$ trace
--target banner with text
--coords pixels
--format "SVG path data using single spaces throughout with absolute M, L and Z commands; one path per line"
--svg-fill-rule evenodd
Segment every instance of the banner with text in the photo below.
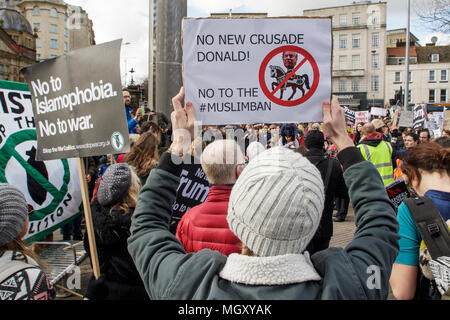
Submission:
M 416 104 L 413 110 L 413 129 L 416 131 L 426 128 L 426 105 L 422 104 Z
M 75 217 L 82 212 L 82 201 L 78 173 L 77 163 L 75 159 L 65 159 L 49 161 L 39 161 L 35 158 L 37 149 L 36 132 L 31 100 L 31 95 L 26 84 L 4 81 L 0 81 L 0 111 L 1 115 L 0 126 L 0 182 L 16 186 L 24 195 L 28 204 L 35 210 L 31 216 L 27 234 L 22 239 L 29 241 L 40 240 Z
M 111 42 L 76 50 L 59 57 L 22 69 L 30 88 L 35 119 L 38 144 L 37 160 L 43 160 L 93 156 L 106 154 L 125 153 L 129 151 L 129 141 L 126 117 L 121 90 L 120 65 L 120 57 L 121 39 Z
M 257 19 L 209 19 L 184 19 L 182 27 L 183 31 L 183 64 L 186 99 L 194 104 L 196 119 L 205 125 L 243 124 L 247 123 L 322 122 L 322 102 L 331 98 L 331 81 L 332 35 L 330 18 L 279 18 Z
M 358 111 L 360 112 L 356 112 L 355 119 L 355 123 L 365 123 L 363 124 L 370 122 L 371 115 L 370 115 L 369 111 Z

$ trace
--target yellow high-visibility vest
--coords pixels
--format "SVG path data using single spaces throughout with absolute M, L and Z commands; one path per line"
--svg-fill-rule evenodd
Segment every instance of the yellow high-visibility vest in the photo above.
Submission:
M 392 161 L 392 147 L 389 142 L 381 141 L 379 145 L 375 147 L 364 144 L 359 144 L 358 146 L 364 158 L 368 161 L 372 162 L 378 171 L 382 179 L 385 186 L 394 181 L 394 177 Z

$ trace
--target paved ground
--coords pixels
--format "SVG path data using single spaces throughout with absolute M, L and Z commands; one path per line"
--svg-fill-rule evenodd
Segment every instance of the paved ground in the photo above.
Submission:
M 351 205 L 345 222 L 334 222 L 334 234 L 331 240 L 330 246 L 341 247 L 345 248 L 352 239 L 355 231 L 354 216 L 353 210 Z M 78 293 L 83 294 L 86 290 L 89 279 L 92 273 L 92 270 L 90 264 L 89 259 L 87 259 L 80 265 L 81 273 L 81 290 L 74 290 Z M 57 298 L 57 300 L 80 300 L 81 298 L 72 294 L 71 296 L 63 298 Z M 55 240 L 60 240 L 61 236 L 58 231 L 54 233 Z M 394 300 L 392 294 L 390 294 L 388 300 Z

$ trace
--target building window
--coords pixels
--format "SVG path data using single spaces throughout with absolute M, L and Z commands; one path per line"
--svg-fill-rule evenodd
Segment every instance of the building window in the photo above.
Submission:
M 436 75 L 435 70 L 430 70 L 429 73 L 429 81 L 436 81 Z
M 339 38 L 339 48 L 342 49 L 346 49 L 347 47 L 347 35 L 340 35 Z
M 18 45 L 19 43 L 19 37 L 15 35 L 13 35 L 12 38 Z
M 352 48 L 360 48 L 360 35 L 358 34 L 353 34 L 352 37 Z
M 40 15 L 40 8 L 37 6 L 36 5 L 33 9 L 33 15 Z
M 372 57 L 372 68 L 374 69 L 378 69 L 379 67 L 379 55 L 377 54 L 373 54 Z
M 51 8 L 50 12 L 50 16 L 55 17 L 57 17 L 58 16 L 57 11 L 55 8 Z
M 67 52 L 68 50 L 68 43 L 66 42 L 64 42 L 64 51 Z
M 40 39 L 38 39 L 40 38 L 36 39 L 36 48 L 40 48 L 41 47 L 40 43 Z
M 352 55 L 352 69 L 360 69 L 361 65 L 360 67 L 360 55 Z
M 360 14 L 359 12 L 356 12 L 352 13 L 352 24 L 355 25 L 359 25 L 360 23 Z
M 343 92 L 347 91 L 347 86 L 346 88 L 347 81 L 344 79 L 339 79 L 339 84 L 338 82 L 339 88 L 339 92 Z
M 410 70 L 408 74 L 409 74 L 409 82 L 412 83 L 412 73 Z
M 64 28 L 64 36 L 67 37 L 68 36 L 68 32 L 67 28 Z
M 432 54 L 431 57 L 431 62 L 439 62 L 439 54 Z
M 379 35 L 378 33 L 374 33 L 373 35 L 372 33 L 372 47 L 379 47 Z
M 33 29 L 38 30 L 36 31 L 40 31 L 40 23 L 34 23 L 33 25 Z
M 373 75 L 372 77 L 371 75 L 371 90 L 375 92 L 378 92 L 379 90 L 379 77 L 377 75 Z
M 397 40 L 398 39 L 390 39 L 390 44 L 396 44 Z
M 53 49 L 57 49 L 58 48 L 57 41 L 56 39 L 51 39 L 50 43 L 50 47 Z
M 51 24 L 50 27 L 50 32 L 53 33 L 57 33 L 57 25 L 53 24 Z
M 353 79 L 352 79 L 351 83 L 352 87 L 352 91 L 355 92 L 361 91 L 360 90 L 360 83 L 359 79 L 355 78 Z
M 36 54 L 36 61 L 39 62 L 40 62 L 40 54 Z
M 441 70 L 441 81 L 448 81 L 447 72 L 447 70 Z
M 447 89 L 441 89 L 440 92 L 440 102 L 446 102 L 447 100 Z
M 340 15 L 339 16 L 339 25 L 344 26 L 348 25 L 347 24 L 347 14 L 342 14 Z
M 429 89 L 429 102 L 434 103 L 435 101 L 435 89 Z
M 4 65 L 0 64 L 0 72 L 3 72 L 3 66 Z
M 394 82 L 401 82 L 401 72 L 397 71 L 396 73 L 395 71 L 395 77 Z
M 347 67 L 347 57 L 345 56 L 339 56 L 339 69 L 341 70 L 345 70 Z

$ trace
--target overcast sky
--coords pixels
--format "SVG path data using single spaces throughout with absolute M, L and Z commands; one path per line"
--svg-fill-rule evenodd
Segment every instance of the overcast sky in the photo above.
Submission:
M 92 20 L 97 44 L 122 38 L 124 43 L 131 43 L 122 47 L 121 67 L 123 80 L 125 79 L 125 71 L 132 68 L 137 72 L 132 76 L 136 81 L 141 81 L 148 76 L 148 54 L 149 0 L 129 0 L 125 2 L 121 0 L 65 0 L 70 4 L 82 6 Z M 276 0 L 188 0 L 188 17 L 209 17 L 211 12 L 227 12 L 231 9 L 235 12 L 259 12 L 266 13 L 270 16 L 280 16 L 301 15 L 304 9 L 310 9 L 352 4 L 354 0 Z M 422 45 L 430 41 L 432 36 L 437 36 L 439 45 L 450 45 L 450 35 L 433 33 L 425 29 L 416 16 L 415 9 L 428 0 L 411 0 L 411 32 L 420 39 Z M 407 0 L 387 0 L 387 29 L 405 28 L 407 17 Z M 128 83 L 131 78 L 129 71 L 127 75 Z

